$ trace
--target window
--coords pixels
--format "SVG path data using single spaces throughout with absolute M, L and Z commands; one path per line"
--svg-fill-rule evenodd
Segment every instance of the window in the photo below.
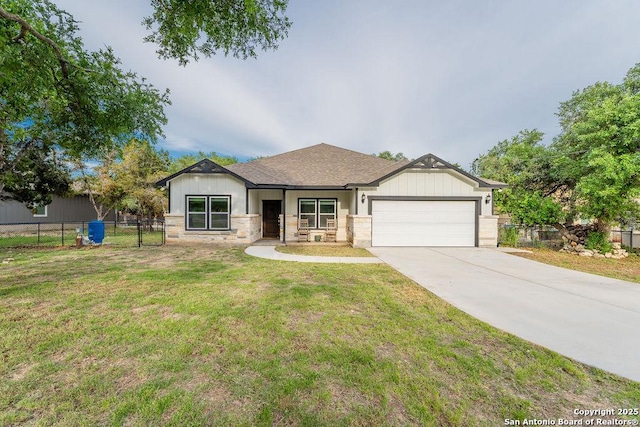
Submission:
M 186 228 L 194 230 L 228 230 L 230 227 L 230 196 L 187 196 L 187 219 Z
M 33 216 L 36 217 L 47 217 L 48 215 L 48 206 L 46 205 L 42 206 L 35 206 L 35 208 L 33 210 Z
M 327 228 L 327 219 L 336 219 L 336 206 L 337 202 L 336 199 L 299 199 L 299 219 L 308 219 L 309 227 L 312 228 Z

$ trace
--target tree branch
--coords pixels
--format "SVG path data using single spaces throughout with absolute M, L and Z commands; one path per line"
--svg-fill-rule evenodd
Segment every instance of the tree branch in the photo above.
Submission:
M 64 77 L 67 81 L 69 78 L 69 70 L 68 68 L 69 62 L 63 55 L 58 45 L 53 40 L 37 31 L 24 19 L 18 15 L 7 12 L 4 8 L 0 6 L 0 17 L 4 18 L 4 19 L 18 23 L 21 27 L 20 33 L 13 41 L 18 42 L 25 37 L 28 32 L 39 40 L 48 45 L 53 49 L 60 65 Z

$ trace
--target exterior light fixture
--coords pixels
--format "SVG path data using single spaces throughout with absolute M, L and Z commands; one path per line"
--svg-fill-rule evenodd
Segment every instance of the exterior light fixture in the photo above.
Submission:
M 488 204 L 491 202 L 491 195 L 487 195 L 485 199 L 485 203 Z
M 363 193 L 361 196 L 361 202 L 364 203 L 366 199 L 366 194 Z

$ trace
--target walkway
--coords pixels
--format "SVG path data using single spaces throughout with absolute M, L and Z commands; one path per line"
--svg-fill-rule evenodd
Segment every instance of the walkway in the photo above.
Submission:
M 348 263 L 363 264 L 384 263 L 378 257 L 340 257 L 318 256 L 297 255 L 284 253 L 276 251 L 276 246 L 249 246 L 245 251 L 247 254 L 262 258 L 284 261 L 306 262 L 315 263 Z

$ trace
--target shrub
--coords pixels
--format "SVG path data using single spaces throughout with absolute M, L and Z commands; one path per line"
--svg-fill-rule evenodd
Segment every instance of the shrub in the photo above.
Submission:
M 503 246 L 509 246 L 513 247 L 517 246 L 518 236 L 518 229 L 515 227 L 506 227 L 501 229 L 500 238 L 499 244 Z
M 586 249 L 597 250 L 602 253 L 611 252 L 612 250 L 612 245 L 607 238 L 603 232 L 593 231 L 588 234 L 586 241 Z

